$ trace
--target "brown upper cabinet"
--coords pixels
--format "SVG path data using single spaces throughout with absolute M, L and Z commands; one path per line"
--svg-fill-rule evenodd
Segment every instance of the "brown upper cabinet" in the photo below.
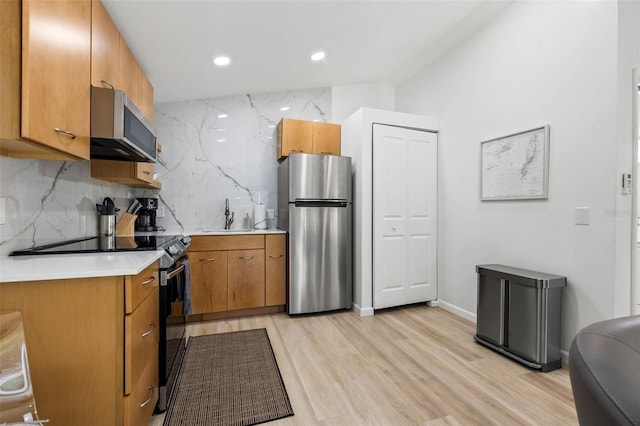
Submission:
M 279 162 L 283 160 L 291 153 L 298 152 L 319 154 L 340 155 L 341 150 L 340 146 L 341 142 L 341 129 L 340 125 L 329 123 L 316 122 L 286 118 L 282 118 L 277 127 L 277 158 Z
M 154 119 L 154 89 L 150 81 L 140 66 L 137 66 L 137 81 L 137 107 L 146 118 L 153 124 Z
M 91 53 L 91 85 L 98 87 L 120 88 L 120 34 L 116 26 L 101 1 L 97 0 L 92 0 L 92 7 Z
M 90 86 L 91 34 L 91 0 L 65 0 L 55 1 L 33 0 L 1 0 L 0 5 L 1 28 L 0 43 L 1 68 L 0 85 L 2 93 L 0 97 L 0 154 L 8 156 L 26 158 L 77 160 L 90 158 Z
M 104 6 L 101 0 L 92 0 L 91 71 L 91 85 L 98 87 L 108 87 L 124 91 L 127 95 L 149 121 L 153 123 L 153 102 L 154 90 L 152 85 L 136 59 L 134 55 Z
M 88 160 L 90 156 L 90 86 L 112 87 L 123 90 L 149 120 L 153 122 L 153 87 L 136 60 L 100 0 L 0 0 L 0 92 L 0 154 L 10 157 L 67 160 Z

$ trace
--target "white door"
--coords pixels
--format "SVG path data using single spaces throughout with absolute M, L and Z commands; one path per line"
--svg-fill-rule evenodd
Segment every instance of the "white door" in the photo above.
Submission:
M 437 299 L 436 272 L 437 178 L 437 133 L 385 125 L 373 124 L 373 305 L 376 309 Z

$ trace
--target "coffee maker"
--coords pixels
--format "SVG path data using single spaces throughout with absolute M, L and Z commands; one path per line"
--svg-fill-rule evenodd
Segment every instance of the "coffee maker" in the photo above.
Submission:
M 142 206 L 137 213 L 138 216 L 135 223 L 135 230 L 145 232 L 153 231 L 157 231 L 159 227 L 156 224 L 156 216 L 158 204 L 157 198 L 138 198 L 138 200 Z

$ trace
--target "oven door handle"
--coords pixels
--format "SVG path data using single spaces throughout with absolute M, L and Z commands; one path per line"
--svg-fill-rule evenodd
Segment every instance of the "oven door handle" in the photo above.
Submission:
M 170 279 L 174 277 L 183 271 L 184 271 L 185 267 L 185 266 L 183 263 L 181 266 L 167 274 L 167 279 Z

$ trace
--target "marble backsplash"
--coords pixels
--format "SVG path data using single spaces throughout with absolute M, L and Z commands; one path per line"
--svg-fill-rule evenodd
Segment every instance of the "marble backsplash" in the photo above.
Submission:
M 235 226 L 241 225 L 247 213 L 252 218 L 254 205 L 260 200 L 269 209 L 275 209 L 277 202 L 276 124 L 284 117 L 331 122 L 331 88 L 316 89 L 229 97 L 161 104 L 155 105 L 155 127 L 163 150 L 155 167 L 163 186 L 161 191 L 133 188 L 90 178 L 90 162 L 77 162 L 17 159 L 0 156 L 0 211 L 0 250 L 0 256 L 7 256 L 13 250 L 55 241 L 97 234 L 96 204 L 107 196 L 114 199 L 117 206 L 125 210 L 133 197 L 157 197 L 166 214 L 156 222 L 170 233 L 190 233 L 205 229 L 219 229 L 224 227 L 224 202 L 228 197 L 231 211 L 235 213 Z

